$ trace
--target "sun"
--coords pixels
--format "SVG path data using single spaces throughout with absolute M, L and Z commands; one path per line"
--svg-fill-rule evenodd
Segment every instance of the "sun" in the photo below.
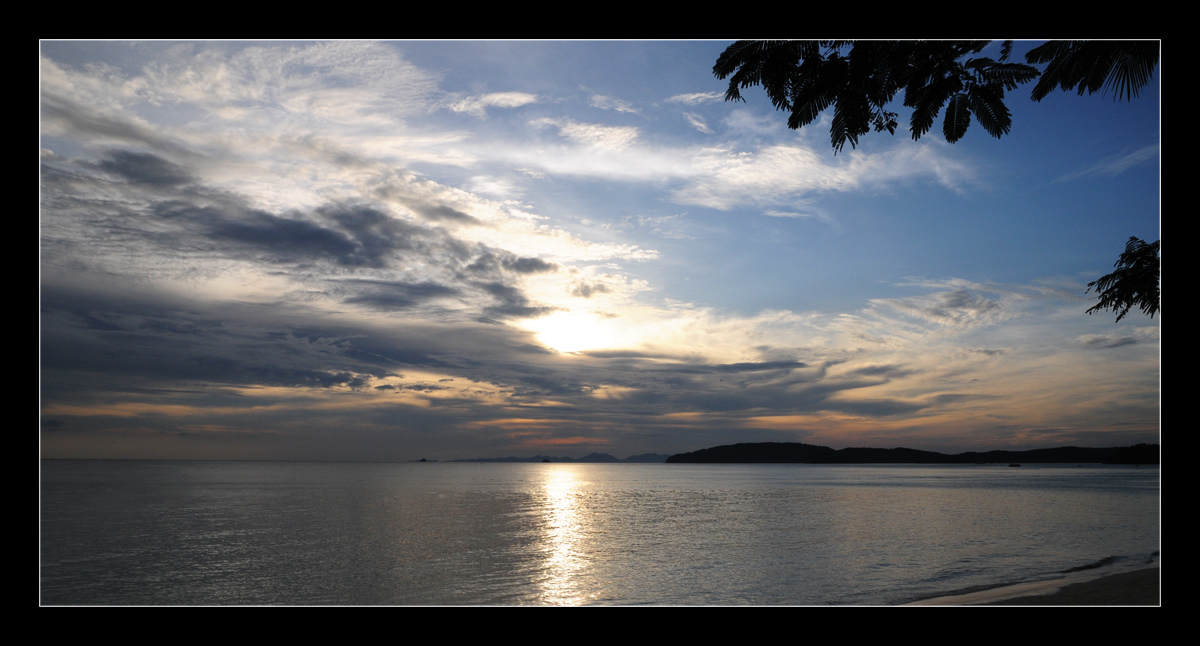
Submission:
M 562 353 L 571 353 L 602 349 L 626 348 L 635 345 L 624 325 L 619 324 L 618 319 L 587 311 L 559 311 L 542 317 L 524 320 L 521 326 L 535 333 L 541 344 Z

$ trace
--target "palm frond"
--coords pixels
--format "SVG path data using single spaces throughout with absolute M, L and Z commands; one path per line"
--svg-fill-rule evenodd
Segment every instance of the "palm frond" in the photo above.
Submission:
M 1118 54 L 1113 63 L 1112 69 L 1107 78 L 1103 90 L 1106 94 L 1110 88 L 1114 91 L 1114 100 L 1119 100 L 1123 93 L 1126 101 L 1139 96 L 1139 91 L 1151 81 L 1153 71 L 1159 60 L 1159 48 L 1156 42 L 1145 42 L 1136 44 Z
M 1156 41 L 1051 41 L 1030 51 L 1026 56 L 1027 63 L 1048 63 L 1030 97 L 1035 101 L 1040 101 L 1057 87 L 1065 91 L 1076 90 L 1078 94 L 1114 91 L 1114 100 L 1128 100 L 1139 95 L 1139 91 L 1151 81 L 1153 71 L 1159 60 L 1159 47 Z

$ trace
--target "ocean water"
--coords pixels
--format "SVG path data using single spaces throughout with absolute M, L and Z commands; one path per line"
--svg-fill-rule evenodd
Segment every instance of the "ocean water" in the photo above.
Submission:
M 894 604 L 991 586 L 1053 577 L 1058 573 L 1088 566 L 1132 567 L 1157 557 L 1159 546 L 1159 470 L 1155 467 L 1048 465 L 1007 466 L 550 464 L 407 463 L 403 464 L 42 460 L 41 467 L 40 601 L 44 604 L 487 604 L 491 605 L 776 604 Z

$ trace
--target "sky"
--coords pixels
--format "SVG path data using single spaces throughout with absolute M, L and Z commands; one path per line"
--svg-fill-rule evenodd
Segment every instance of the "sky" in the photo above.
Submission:
M 727 102 L 711 67 L 730 41 L 670 42 L 41 42 L 40 47 L 40 438 L 43 457 L 395 461 L 545 455 L 676 453 L 736 442 L 778 441 L 943 451 L 1122 445 L 1159 441 L 1161 317 L 1084 313 L 1096 301 L 1086 284 L 1111 271 L 1128 238 L 1160 239 L 1159 78 L 1130 102 L 1058 92 L 1035 104 L 1028 84 L 1008 94 L 1013 130 L 997 140 L 976 123 L 953 145 L 935 128 L 914 142 L 903 105 L 897 134 L 870 133 L 835 155 L 829 141 L 830 112 L 795 132 L 758 86 L 743 90 L 744 102 Z M 1015 60 L 1037 43 L 1017 42 Z

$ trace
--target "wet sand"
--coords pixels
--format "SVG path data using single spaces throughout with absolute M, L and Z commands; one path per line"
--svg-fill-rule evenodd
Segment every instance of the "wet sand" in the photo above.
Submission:
M 1135 571 L 1113 574 L 1089 581 L 1070 584 L 1048 594 L 1029 595 L 995 601 L 987 605 L 1027 605 L 1093 606 L 1097 605 L 1114 606 L 1154 606 L 1161 605 L 1160 592 L 1160 567 L 1153 567 Z
M 1156 565 L 1142 569 L 1105 575 L 1078 573 L 1059 579 L 1025 583 L 991 589 L 960 595 L 923 600 L 906 605 L 982 605 L 1049 606 L 1160 606 L 1160 567 Z

